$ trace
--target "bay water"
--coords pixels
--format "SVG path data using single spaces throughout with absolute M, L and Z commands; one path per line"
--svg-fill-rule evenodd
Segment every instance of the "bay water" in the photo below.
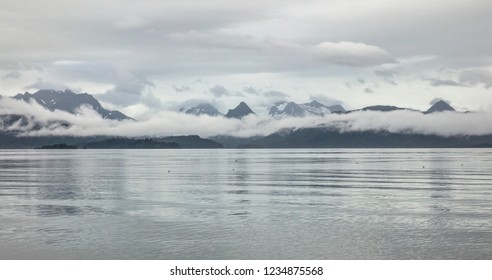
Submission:
M 0 259 L 492 259 L 492 149 L 212 149 L 206 150 L 0 150 Z

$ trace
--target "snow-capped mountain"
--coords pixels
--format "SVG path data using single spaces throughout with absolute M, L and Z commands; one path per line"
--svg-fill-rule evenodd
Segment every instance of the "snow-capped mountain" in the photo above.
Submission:
M 201 115 L 218 116 L 222 115 L 214 106 L 208 103 L 202 103 L 195 106 L 187 108 L 184 107 L 180 109 L 180 112 L 183 112 L 187 114 L 190 114 L 198 116 Z
M 27 92 L 23 94 L 18 94 L 12 98 L 19 100 L 23 100 L 27 102 L 33 100 L 42 106 L 52 111 L 57 110 L 65 111 L 74 114 L 78 108 L 84 105 L 89 106 L 105 119 L 118 120 L 126 120 L 133 119 L 118 111 L 111 111 L 102 107 L 98 100 L 91 95 L 86 93 L 77 94 L 69 90 L 62 91 L 48 90 L 40 90 L 32 94 Z
M 302 117 L 305 115 L 305 111 L 302 107 L 297 104 L 293 102 L 282 102 L 284 103 L 279 103 L 269 108 L 268 114 L 272 116 L 287 116 Z
M 309 103 L 299 104 L 292 102 L 283 102 L 277 103 L 273 106 L 268 109 L 268 114 L 274 116 L 283 116 L 302 117 L 310 114 L 313 115 L 323 116 L 327 114 L 336 113 L 344 113 L 345 109 L 340 105 L 327 106 L 314 100 Z

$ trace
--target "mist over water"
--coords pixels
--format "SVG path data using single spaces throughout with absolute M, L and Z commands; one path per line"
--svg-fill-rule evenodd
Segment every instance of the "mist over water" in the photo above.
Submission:
M 5 125 L 0 118 L 0 131 L 15 132 L 22 136 L 93 136 L 98 135 L 136 137 L 149 136 L 198 135 L 202 137 L 208 137 L 220 135 L 227 135 L 239 137 L 264 136 L 287 129 L 319 127 L 323 126 L 332 128 L 342 132 L 367 131 L 380 131 L 394 133 L 417 134 L 446 136 L 459 136 L 488 135 L 492 134 L 492 111 L 480 111 L 469 113 L 449 112 L 442 112 L 427 114 L 418 111 L 400 110 L 387 112 L 371 111 L 358 111 L 345 114 L 328 114 L 324 116 L 308 115 L 301 117 L 274 117 L 267 115 L 257 115 L 251 114 L 240 119 L 230 119 L 223 117 L 213 117 L 206 115 L 197 116 L 178 112 L 166 111 L 160 111 L 135 121 L 130 120 L 120 121 L 104 119 L 96 112 L 87 106 L 82 106 L 73 114 L 59 110 L 51 111 L 34 102 L 30 103 L 3 97 L 0 101 L 0 114 L 17 114 L 29 116 L 24 123 L 16 122 L 10 125 Z M 62 125 L 69 122 L 70 126 Z
M 233 150 L 0 150 L 0 259 L 488 259 L 492 258 L 492 149 L 343 149 Z

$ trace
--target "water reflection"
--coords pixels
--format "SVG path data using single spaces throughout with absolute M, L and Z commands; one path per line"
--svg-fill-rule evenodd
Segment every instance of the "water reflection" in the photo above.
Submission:
M 168 150 L 0 151 L 0 258 L 54 258 L 179 259 L 298 259 L 469 258 L 492 258 L 492 240 L 486 237 L 492 230 L 492 154 L 484 150 L 310 150 Z
M 38 215 L 46 217 L 53 217 L 67 215 L 81 215 L 83 212 L 83 208 L 74 206 L 60 205 L 37 205 L 35 208 Z

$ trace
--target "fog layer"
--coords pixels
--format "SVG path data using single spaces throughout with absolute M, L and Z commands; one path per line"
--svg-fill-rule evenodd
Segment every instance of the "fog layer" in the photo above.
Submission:
M 250 115 L 242 119 L 228 119 L 223 117 L 197 116 L 176 112 L 164 111 L 137 121 L 115 121 L 104 119 L 89 107 L 82 107 L 74 114 L 56 110 L 50 111 L 36 103 L 28 103 L 3 97 L 0 101 L 0 115 L 27 115 L 32 116 L 23 122 L 19 121 L 14 123 L 0 122 L 0 126 L 3 130 L 16 132 L 24 136 L 39 136 L 58 135 L 86 136 L 99 135 L 136 137 L 146 136 L 195 135 L 206 137 L 218 135 L 227 135 L 240 137 L 261 136 L 268 135 L 283 129 L 293 129 L 307 127 L 325 126 L 335 128 L 343 132 L 354 131 L 382 131 L 404 133 L 432 134 L 444 136 L 469 135 L 481 135 L 492 134 L 492 112 L 463 113 L 453 112 L 446 112 L 430 114 L 424 114 L 420 112 L 403 110 L 390 112 L 358 111 L 347 114 L 331 114 L 323 116 L 308 116 L 301 118 L 286 117 L 278 118 L 267 116 Z M 66 122 L 71 125 L 61 125 Z

